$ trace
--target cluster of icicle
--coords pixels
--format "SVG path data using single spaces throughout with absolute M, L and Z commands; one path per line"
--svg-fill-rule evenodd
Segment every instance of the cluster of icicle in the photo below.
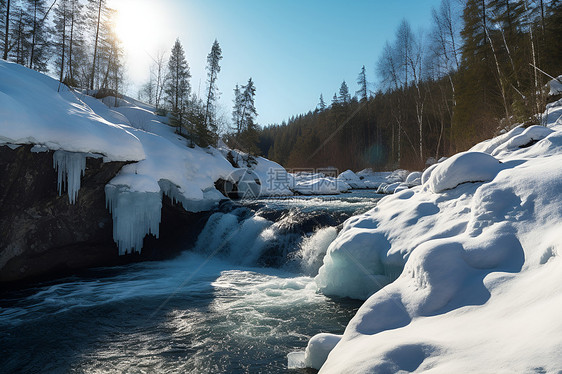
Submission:
M 76 201 L 81 182 L 81 178 L 84 174 L 86 166 L 86 154 L 82 153 L 62 151 L 63 150 L 56 150 L 53 155 L 53 166 L 58 174 L 57 184 L 59 197 L 62 193 L 66 185 L 69 201 L 73 205 Z
M 143 239 L 147 234 L 151 234 L 158 238 L 159 236 L 159 226 L 161 218 L 162 199 L 161 192 L 145 192 L 131 191 L 128 186 L 107 184 L 105 188 L 106 204 L 113 217 L 113 237 L 118 246 L 120 256 L 130 252 L 140 252 L 143 246 Z

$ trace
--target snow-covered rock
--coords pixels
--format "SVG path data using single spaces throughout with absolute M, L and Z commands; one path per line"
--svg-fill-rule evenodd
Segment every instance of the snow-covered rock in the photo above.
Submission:
M 532 145 L 538 141 L 545 138 L 554 131 L 544 126 L 534 125 L 527 128 L 522 132 L 518 135 L 512 137 L 507 141 L 500 145 L 491 153 L 493 156 L 497 156 L 503 153 L 516 150 L 520 148 L 524 148 Z
M 355 174 L 362 180 L 366 187 L 366 188 L 373 189 L 378 189 L 385 185 L 391 185 L 398 182 L 404 182 L 408 175 L 408 171 L 401 169 L 396 170 L 392 172 L 375 172 L 371 169 L 365 169 Z
M 420 180 L 421 184 L 425 184 L 429 179 L 433 171 L 438 165 L 439 164 L 434 164 L 430 166 L 425 170 L 423 172 Z
M 408 175 L 405 181 L 405 185 L 406 184 L 413 187 L 413 186 L 420 185 L 421 183 L 422 172 L 416 171 L 414 171 Z
M 492 180 L 502 168 L 500 162 L 492 156 L 486 153 L 480 152 L 463 152 L 453 156 L 441 163 L 432 171 L 427 183 L 432 192 L 438 193 L 453 188 L 461 184 L 471 182 L 484 182 Z
M 363 189 L 367 188 L 367 187 L 363 181 L 354 172 L 350 170 L 347 170 L 343 172 L 336 178 L 340 181 L 344 182 L 348 185 L 353 189 Z
M 320 333 L 311 338 L 306 348 L 304 362 L 305 367 L 313 368 L 319 370 L 326 360 L 329 354 L 337 344 L 338 344 L 342 337 L 341 335 L 330 334 L 326 333 Z
M 238 184 L 238 191 L 241 198 L 251 198 L 275 196 L 289 196 L 293 195 L 292 190 L 295 184 L 293 175 L 289 173 L 282 166 L 275 162 L 262 157 L 251 156 L 239 150 L 232 150 L 222 143 L 219 149 L 223 155 L 232 161 L 234 166 L 240 169 L 233 172 L 228 178 L 231 182 Z

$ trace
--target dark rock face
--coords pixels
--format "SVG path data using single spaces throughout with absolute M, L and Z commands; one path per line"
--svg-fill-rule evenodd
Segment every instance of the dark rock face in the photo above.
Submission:
M 42 276 L 93 265 L 103 264 L 118 252 L 112 238 L 112 218 L 105 206 L 104 186 L 120 169 L 126 163 L 120 162 L 103 163 L 101 159 L 87 159 L 87 165 L 76 203 L 71 205 L 65 192 L 58 197 L 57 184 L 57 174 L 53 167 L 53 152 L 31 153 L 31 146 L 27 145 L 13 150 L 5 146 L 0 147 L 0 254 L 0 281 L 11 281 Z
M 194 232 L 207 217 L 205 213 L 191 214 L 174 205 L 165 197 L 163 204 L 160 240 L 146 238 L 142 254 L 119 256 L 117 247 L 113 240 L 113 224 L 111 215 L 106 208 L 104 187 L 126 163 L 122 162 L 103 163 L 101 159 L 87 158 L 85 175 L 81 179 L 81 187 L 75 204 L 70 204 L 66 192 L 58 196 L 56 171 L 53 167 L 53 152 L 31 153 L 31 146 L 27 145 L 13 150 L 6 146 L 0 146 L 0 283 L 61 276 L 80 269 L 97 266 L 107 266 L 145 260 L 169 258 L 181 251 L 181 242 L 193 240 Z M 190 232 L 185 231 L 183 227 L 191 227 Z

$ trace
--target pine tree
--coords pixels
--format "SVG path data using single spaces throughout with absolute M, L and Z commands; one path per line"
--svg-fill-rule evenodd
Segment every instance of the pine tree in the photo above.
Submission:
M 484 23 L 487 19 L 483 15 L 485 5 L 479 0 L 467 0 L 463 13 L 464 26 L 461 31 L 461 35 L 463 42 L 461 68 L 458 75 L 456 88 L 457 96 L 452 128 L 455 144 L 460 150 L 467 147 L 471 144 L 465 141 L 469 139 L 477 139 L 493 135 L 489 130 L 489 124 L 495 118 L 500 118 L 505 115 L 504 109 L 499 92 L 498 81 L 494 73 L 497 69 L 494 65 L 494 58 L 488 42 Z
M 214 104 L 218 96 L 218 90 L 216 84 L 217 76 L 221 69 L 219 62 L 222 58 L 222 51 L 216 38 L 211 49 L 211 51 L 207 57 L 207 85 L 208 83 L 207 99 L 205 107 L 204 126 L 201 128 L 200 141 L 202 141 L 202 145 L 206 145 L 211 144 L 215 141 L 217 132 L 216 115 L 214 108 Z
M 363 65 L 360 73 L 357 79 L 357 83 L 359 86 L 359 90 L 356 92 L 359 96 L 360 101 L 365 103 L 368 99 L 368 85 L 367 81 L 366 76 L 365 66 Z
M 349 89 L 345 81 L 346 80 L 344 80 L 341 85 L 339 90 L 339 94 L 338 99 L 341 104 L 347 104 L 351 101 L 351 97 L 349 91 Z
M 255 101 L 255 87 L 251 77 L 245 86 L 241 86 L 240 97 L 240 107 L 241 111 L 240 116 L 240 126 L 242 130 L 238 139 L 239 144 L 243 147 L 244 150 L 251 154 L 256 154 L 259 150 L 257 146 L 258 140 L 258 128 L 255 122 L 255 118 L 257 114 L 254 101 Z
M 337 107 L 340 103 L 340 102 L 336 93 L 335 92 L 332 98 L 331 105 L 332 109 L 333 108 Z
M 323 96 L 321 93 L 319 100 L 319 105 L 318 103 L 317 109 L 321 112 L 325 111 L 326 110 L 326 106 L 325 102 L 323 98 Z
M 242 131 L 241 123 L 242 103 L 242 98 L 240 88 L 238 84 L 234 87 L 234 99 L 232 115 L 232 120 L 236 136 L 239 136 Z
M 191 77 L 190 70 L 186 60 L 184 50 L 178 38 L 175 43 L 172 49 L 168 64 L 167 82 L 165 92 L 168 104 L 173 118 L 178 128 L 178 132 L 181 133 L 181 128 L 184 123 L 187 105 L 191 91 L 191 87 L 189 81 Z

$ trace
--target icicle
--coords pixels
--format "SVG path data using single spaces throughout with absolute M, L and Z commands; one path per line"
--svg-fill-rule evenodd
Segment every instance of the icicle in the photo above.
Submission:
M 159 236 L 159 226 L 161 218 L 162 198 L 160 192 L 145 192 L 131 191 L 128 186 L 107 184 L 105 188 L 106 200 L 106 205 L 112 214 L 113 220 L 113 237 L 119 248 L 119 255 L 135 252 L 141 252 L 144 237 L 148 234 L 153 234 L 157 239 Z
M 80 178 L 84 173 L 86 166 L 86 154 L 82 153 L 70 152 L 58 150 L 53 153 L 53 166 L 58 173 L 58 181 L 57 179 L 59 197 L 61 194 L 66 184 L 69 201 L 72 205 L 75 203 L 80 187 Z

